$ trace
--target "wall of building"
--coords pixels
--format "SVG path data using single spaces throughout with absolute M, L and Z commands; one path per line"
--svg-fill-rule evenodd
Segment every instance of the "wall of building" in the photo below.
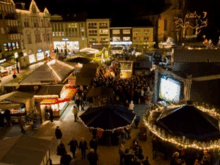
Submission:
M 88 43 L 89 46 L 96 45 L 109 45 L 110 33 L 110 20 L 108 19 L 87 19 L 86 22 L 87 29 Z
M 49 55 L 51 51 L 52 41 L 52 30 L 50 22 L 50 15 L 47 9 L 45 8 L 44 12 L 40 12 L 36 5 L 34 1 L 33 0 L 31 4 L 29 10 L 25 10 L 17 9 L 16 11 L 19 17 L 19 22 L 22 33 L 22 37 L 23 49 L 24 56 L 21 60 L 21 66 L 24 67 L 36 62 L 40 61 L 44 59 L 46 55 Z M 36 12 L 34 11 L 33 6 L 35 7 Z
M 155 28 L 151 27 L 133 27 L 132 32 L 133 33 L 132 36 L 133 44 L 138 44 L 136 45 L 140 44 L 147 45 L 152 45 L 154 41 L 153 38 L 154 40 L 153 33 L 154 35 L 153 30 Z
M 122 28 L 118 27 L 120 28 L 110 28 L 110 41 L 113 42 L 126 41 L 124 42 L 132 41 L 132 28 L 120 27 Z

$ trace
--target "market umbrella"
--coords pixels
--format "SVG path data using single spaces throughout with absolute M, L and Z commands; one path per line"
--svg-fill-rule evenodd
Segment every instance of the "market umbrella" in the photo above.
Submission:
M 174 134 L 176 134 L 190 138 L 200 139 L 198 140 L 209 138 L 220 134 L 219 129 L 219 124 L 218 120 L 213 117 L 208 115 L 208 114 L 203 112 L 192 105 L 184 105 L 184 106 L 173 109 L 167 110 L 164 111 L 159 118 L 158 117 L 157 123 L 168 131 Z
M 85 57 L 74 57 L 76 58 L 72 58 L 67 61 L 68 62 L 73 62 L 78 63 L 87 64 L 91 62 L 91 60 Z
M 87 94 L 87 98 L 91 97 L 95 97 L 102 96 L 102 97 L 106 96 L 110 97 L 113 96 L 114 92 L 112 88 L 102 87 L 93 87 L 95 88 L 90 88 Z
M 97 128 L 103 129 L 106 131 L 113 131 L 111 130 L 122 128 L 127 126 L 133 124 L 135 118 L 135 114 L 128 110 L 124 107 L 120 106 L 102 106 L 104 107 L 100 107 L 90 108 L 84 113 L 80 116 L 79 117 L 85 126 L 86 126 L 93 129 L 99 129 Z

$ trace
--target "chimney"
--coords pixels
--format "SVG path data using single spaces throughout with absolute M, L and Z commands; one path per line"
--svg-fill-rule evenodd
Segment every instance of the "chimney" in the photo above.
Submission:
M 23 10 L 25 10 L 25 3 L 21 3 L 22 9 Z

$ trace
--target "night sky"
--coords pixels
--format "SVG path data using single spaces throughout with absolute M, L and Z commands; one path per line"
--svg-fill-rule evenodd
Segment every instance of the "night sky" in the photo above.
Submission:
M 146 13 L 150 11 L 156 12 L 161 10 L 164 6 L 164 0 L 109 0 L 111 1 L 103 0 L 35 0 L 37 4 L 41 10 L 46 6 L 51 14 L 58 14 L 65 15 L 70 14 L 70 15 L 81 12 L 85 12 L 89 13 L 89 15 L 93 14 L 97 15 L 101 15 L 107 17 L 115 18 L 119 19 L 123 21 L 123 19 L 128 19 L 134 16 L 138 13 Z M 207 11 L 208 13 L 209 25 L 206 29 L 206 33 L 209 33 L 210 36 L 217 38 L 220 33 L 220 20 L 219 22 L 220 14 L 219 10 L 220 4 L 220 0 L 186 0 L 188 10 L 195 11 Z M 15 3 L 24 2 L 29 5 L 31 0 L 14 0 Z

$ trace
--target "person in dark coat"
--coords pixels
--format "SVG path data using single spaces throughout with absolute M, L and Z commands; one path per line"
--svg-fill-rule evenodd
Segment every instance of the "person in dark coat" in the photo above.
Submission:
M 70 155 L 66 153 L 63 155 L 62 156 L 60 160 L 60 165 L 70 165 L 70 163 L 72 159 Z
M 8 110 L 5 110 L 4 116 L 5 116 L 7 123 L 8 126 L 11 126 L 11 121 L 10 110 L 6 109 Z
M 136 118 L 134 122 L 135 122 L 136 130 L 138 127 L 138 125 L 140 121 L 140 116 L 136 116 Z
M 152 142 L 153 158 L 154 160 L 157 156 L 157 154 L 158 148 L 157 141 L 156 137 L 153 137 Z
M 130 154 L 129 153 L 129 149 L 127 149 L 125 150 L 124 159 L 124 165 L 131 165 L 132 161 L 133 160 L 131 160 L 133 156 Z
M 59 146 L 58 144 L 57 151 L 57 155 L 63 156 L 64 155 L 67 153 L 65 147 L 63 143 L 61 142 Z
M 72 153 L 74 158 L 76 158 L 75 155 L 76 150 L 78 147 L 78 143 L 76 139 L 74 138 L 67 144 L 70 145 L 70 150 Z
M 93 150 L 95 149 L 90 149 L 90 153 L 87 155 L 87 159 L 88 159 L 90 165 L 97 165 L 98 157 L 97 153 Z
M 81 155 L 84 160 L 86 157 L 86 150 L 88 149 L 87 142 L 83 139 L 85 138 L 82 138 L 79 145 L 79 149 L 81 150 Z
M 53 122 L 53 111 L 51 107 L 49 107 L 48 111 L 50 115 L 50 121 Z
M 4 128 L 2 127 L 4 127 L 4 113 L 3 115 L 0 111 L 0 127 Z
M 147 159 L 149 159 L 147 155 L 146 158 L 142 163 L 144 165 L 150 165 L 149 160 Z
M 94 137 L 90 142 L 89 146 L 90 144 L 90 148 L 94 149 L 95 152 L 97 152 L 98 143 L 96 139 Z
M 55 135 L 57 140 L 58 146 L 60 144 L 62 137 L 62 133 L 58 125 L 55 130 Z

